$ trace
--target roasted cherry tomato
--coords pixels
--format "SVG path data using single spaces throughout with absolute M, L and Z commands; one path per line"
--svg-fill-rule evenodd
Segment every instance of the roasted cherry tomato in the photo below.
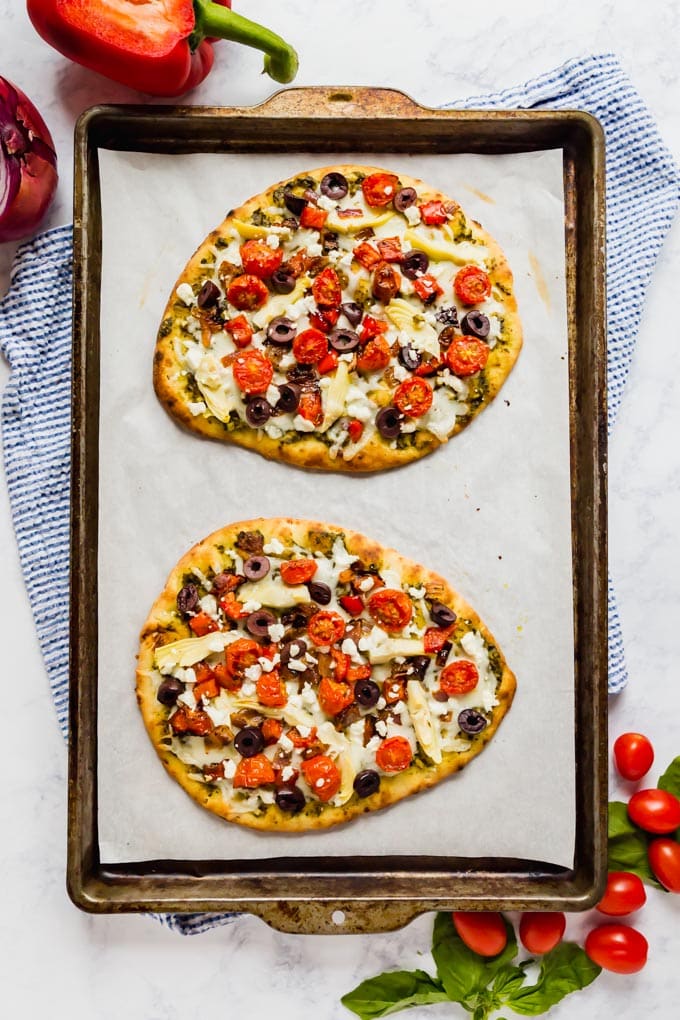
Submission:
M 646 895 L 643 883 L 637 875 L 627 872 L 609 872 L 606 889 L 603 897 L 597 905 L 597 910 L 609 916 L 624 916 L 641 908 L 646 901 Z
M 421 204 L 419 207 L 422 222 L 427 225 L 442 225 L 447 222 L 448 215 L 443 203 L 438 200 L 432 200 Z
M 647 774 L 654 761 L 654 751 L 651 743 L 647 737 L 639 733 L 627 732 L 618 737 L 614 744 L 613 750 L 616 767 L 621 776 L 628 780 L 637 781 Z
M 338 276 L 334 268 L 327 266 L 315 278 L 312 285 L 312 293 L 315 301 L 320 308 L 335 308 L 340 305 L 342 298 L 342 290 Z
M 219 629 L 217 622 L 205 612 L 200 612 L 189 620 L 189 625 L 191 629 L 197 636 L 201 637 L 209 633 Z
M 655 876 L 665 888 L 674 893 L 680 893 L 680 843 L 672 839 L 666 838 L 658 838 L 651 842 L 648 849 L 649 862 Z
M 279 268 L 283 260 L 283 252 L 282 248 L 272 249 L 263 241 L 252 239 L 240 247 L 240 254 L 242 263 L 245 273 L 254 275 L 263 279 L 270 277 L 275 270 Z
M 220 689 L 214 675 L 213 676 L 198 682 L 194 685 L 193 692 L 194 696 L 197 701 L 201 699 L 210 699 L 218 696 Z
M 381 207 L 389 205 L 399 189 L 399 181 L 396 175 L 383 172 L 376 172 L 363 179 L 361 186 L 365 200 L 370 207 Z
M 445 667 L 439 675 L 440 689 L 450 697 L 454 697 L 466 694 L 475 689 L 479 680 L 479 676 L 477 668 L 473 662 L 466 660 L 456 660 Z
M 336 370 L 339 363 L 339 356 L 335 350 L 329 350 L 327 354 L 318 362 L 317 369 L 320 375 L 325 375 Z
M 271 745 L 277 743 L 283 732 L 283 725 L 280 720 L 270 718 L 266 718 L 261 725 L 262 732 L 266 745 Z
M 473 375 L 485 367 L 489 356 L 489 348 L 482 340 L 471 336 L 462 336 L 454 338 L 446 352 L 446 362 L 454 375 L 461 377 Z
M 282 562 L 280 566 L 280 573 L 281 577 L 286 584 L 293 585 L 298 585 L 303 584 L 310 580 L 315 574 L 318 568 L 317 562 L 313 559 L 298 559 Z
M 370 270 L 382 260 L 382 256 L 373 245 L 367 242 L 361 242 L 358 246 L 353 249 L 353 258 L 357 261 L 365 268 Z
M 293 744 L 298 749 L 305 749 L 311 747 L 317 740 L 317 731 L 316 727 L 312 727 L 306 737 L 302 737 L 296 726 L 288 730 L 287 735 Z
M 590 931 L 585 942 L 585 952 L 592 961 L 603 968 L 616 973 L 625 974 L 635 973 L 643 968 L 647 960 L 648 944 L 644 936 L 634 928 L 620 924 L 604 924 Z
M 320 681 L 318 689 L 318 698 L 320 706 L 327 715 L 334 716 L 338 715 L 354 702 L 354 692 L 352 687 L 347 683 L 324 677 Z
M 321 395 L 319 389 L 315 388 L 313 389 L 304 389 L 300 396 L 297 412 L 300 416 L 309 421 L 316 426 L 322 423 L 324 416 Z
M 251 274 L 243 274 L 232 279 L 227 290 L 227 299 L 233 306 L 242 311 L 259 309 L 266 302 L 269 292 L 266 286 L 259 277 Z
M 382 336 L 377 336 L 368 341 L 357 359 L 357 370 L 370 373 L 386 368 L 389 364 L 391 357 L 391 351 L 386 339 Z
M 256 695 L 259 702 L 268 707 L 282 707 L 286 704 L 288 699 L 285 686 L 281 680 L 278 671 L 274 669 L 269 672 L 263 672 L 256 684 Z
M 425 631 L 424 638 L 424 650 L 426 654 L 436 654 L 443 648 L 444 644 L 448 641 L 453 630 L 453 627 L 448 628 L 430 627 Z
M 346 681 L 350 663 L 350 657 L 346 654 L 337 649 L 333 648 L 331 652 L 332 659 L 335 665 L 334 672 L 334 679 L 341 681 Z
M 326 336 L 319 330 L 313 328 L 309 328 L 296 335 L 293 341 L 293 353 L 297 361 L 302 364 L 313 364 L 320 361 L 328 352 L 328 341 Z
M 382 771 L 390 773 L 400 772 L 409 767 L 413 757 L 411 747 L 407 739 L 402 736 L 395 736 L 382 741 L 376 752 L 376 763 Z
M 425 414 L 430 410 L 433 399 L 433 392 L 431 387 L 424 378 L 408 378 L 399 385 L 394 394 L 394 404 L 404 414 L 410 417 L 419 417 Z
M 242 758 L 237 767 L 233 779 L 233 787 L 251 789 L 264 785 L 274 783 L 276 778 L 274 770 L 270 761 L 264 754 L 258 754 L 251 757 Z
M 323 802 L 329 801 L 339 790 L 341 783 L 341 775 L 335 763 L 328 757 L 324 755 L 319 755 L 302 762 L 301 767 L 305 779 L 316 797 Z
M 434 358 L 426 354 L 420 365 L 415 369 L 414 374 L 415 376 L 420 377 L 432 376 L 443 366 L 444 362 L 438 358 Z
M 413 612 L 413 604 L 407 593 L 397 589 L 382 588 L 370 595 L 368 602 L 369 613 L 378 625 L 388 631 L 396 632 L 401 630 L 410 622 Z
M 566 926 L 566 919 L 563 912 L 527 912 L 522 915 L 520 923 L 519 933 L 522 944 L 532 954 L 541 955 L 551 951 L 561 940 L 564 934 Z
M 472 305 L 480 303 L 489 297 L 491 293 L 491 283 L 486 271 L 476 266 L 470 265 L 459 270 L 454 280 L 454 292 L 461 302 L 466 305 Z
M 379 336 L 388 330 L 388 325 L 385 321 L 378 320 L 371 316 L 366 315 L 362 322 L 362 328 L 359 336 L 362 343 Z
M 243 603 L 237 600 L 234 593 L 230 592 L 220 599 L 219 603 L 220 607 L 226 616 L 231 620 L 236 621 L 240 619 L 243 613 Z
M 349 421 L 347 425 L 347 432 L 352 443 L 356 443 L 362 436 L 364 428 L 363 422 L 355 418 Z
M 339 601 L 342 607 L 352 616 L 358 616 L 362 613 L 364 606 L 362 599 L 356 595 L 344 595 L 340 597 Z
M 303 208 L 300 218 L 300 225 L 305 228 L 312 229 L 321 230 L 324 225 L 328 215 L 326 211 L 315 206 L 308 204 Z
M 224 674 L 215 667 L 216 676 L 221 685 L 231 689 L 239 689 L 245 678 L 245 670 L 256 663 L 260 654 L 260 646 L 252 639 L 240 638 L 227 646 L 225 652 Z M 224 683 L 221 677 L 228 681 Z
M 209 716 L 203 711 L 199 709 L 192 710 L 182 704 L 169 720 L 172 728 L 175 733 L 182 734 L 186 733 L 201 736 L 211 732 L 213 728 L 213 724 Z
M 413 282 L 414 289 L 423 302 L 428 304 L 434 301 L 436 297 L 442 294 L 443 290 L 436 279 L 432 274 L 424 274 L 423 276 L 416 278 Z
M 214 672 L 211 666 L 206 662 L 200 662 L 195 664 L 193 668 L 196 678 L 198 684 L 210 679 L 214 679 Z
M 329 646 L 340 640 L 345 634 L 345 621 L 337 612 L 323 610 L 314 614 L 310 619 L 308 625 L 308 635 L 317 646 Z
M 272 381 L 273 375 L 273 365 L 262 352 L 256 349 L 239 352 L 232 364 L 233 375 L 237 384 L 242 391 L 249 394 L 256 394 L 265 392 Z
M 238 348 L 242 349 L 249 346 L 253 335 L 252 327 L 244 315 L 240 315 L 224 323 L 224 329 L 231 335 L 234 342 Z
M 456 912 L 452 914 L 453 923 L 457 933 L 466 946 L 479 955 L 487 957 L 497 956 L 505 947 L 507 943 L 507 933 L 502 914 L 494 912 Z
M 372 283 L 372 293 L 375 298 L 384 304 L 388 304 L 398 293 L 401 283 L 401 276 L 390 262 L 380 261 L 374 268 Z
M 647 789 L 635 793 L 631 798 L 628 804 L 628 815 L 635 824 L 646 831 L 657 834 L 666 834 L 680 828 L 680 800 L 669 792 L 661 789 Z
M 368 664 L 356 664 L 348 666 L 347 677 L 348 682 L 353 683 L 359 680 L 369 679 L 371 675 L 371 666 Z
M 390 238 L 385 238 L 378 240 L 378 247 L 382 260 L 388 262 L 399 262 L 403 259 L 403 254 L 399 237 L 395 236 Z

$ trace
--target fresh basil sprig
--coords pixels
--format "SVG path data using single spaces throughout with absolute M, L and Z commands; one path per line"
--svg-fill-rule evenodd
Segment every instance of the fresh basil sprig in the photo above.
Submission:
M 458 936 L 449 913 L 438 913 L 435 919 L 433 935 L 432 953 L 437 969 L 436 979 L 423 971 L 386 973 L 364 982 L 342 998 L 343 1004 L 363 1020 L 373 1020 L 412 1006 L 446 1001 L 457 1002 L 476 1020 L 484 1020 L 497 1010 L 508 1008 L 521 1015 L 534 1016 L 545 1012 L 567 995 L 590 984 L 602 969 L 590 961 L 579 946 L 565 941 L 541 958 L 539 975 L 535 984 L 526 984 L 525 968 L 534 960 L 525 960 L 517 964 L 512 963 L 517 953 L 517 942 L 511 925 L 505 920 L 509 940 L 504 950 L 495 957 L 487 958 L 479 956 L 467 947 Z

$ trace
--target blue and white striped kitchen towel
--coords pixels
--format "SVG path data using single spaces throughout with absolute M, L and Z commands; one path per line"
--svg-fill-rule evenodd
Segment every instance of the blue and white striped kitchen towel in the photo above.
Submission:
M 6 473 L 22 567 L 59 720 L 64 734 L 67 728 L 68 600 L 71 272 L 71 226 L 61 226 L 19 247 L 10 291 L 0 304 L 0 349 L 11 364 L 11 378 L 4 395 L 2 418 Z M 603 55 L 574 60 L 524 86 L 457 104 L 471 108 L 572 108 L 590 111 L 603 123 L 607 138 L 608 287 L 609 346 L 608 355 L 609 428 L 616 418 L 629 368 L 647 286 L 656 259 L 680 198 L 680 174 L 663 142 L 650 115 L 614 56 Z M 627 680 L 619 619 L 611 586 L 609 598 L 609 688 L 612 693 L 620 691 Z M 233 918 L 233 914 L 163 916 L 164 924 L 184 934 L 199 933 Z

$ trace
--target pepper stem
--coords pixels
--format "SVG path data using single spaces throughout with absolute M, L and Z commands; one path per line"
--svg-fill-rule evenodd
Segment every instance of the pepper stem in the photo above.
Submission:
M 195 15 L 195 27 L 191 42 L 196 46 L 204 37 L 213 37 L 235 41 L 265 52 L 264 69 L 274 80 L 283 83 L 289 82 L 295 77 L 298 67 L 298 57 L 296 51 L 277 34 L 262 26 L 210 0 L 193 0 Z

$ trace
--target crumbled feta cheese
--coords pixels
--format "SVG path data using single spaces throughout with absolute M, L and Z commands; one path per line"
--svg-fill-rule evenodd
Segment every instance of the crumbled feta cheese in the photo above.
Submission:
M 339 361 L 344 361 L 350 364 L 354 359 L 355 355 L 352 353 L 346 353 L 339 356 Z
M 277 623 L 275 624 L 271 624 L 268 628 L 268 634 L 271 641 L 278 642 L 282 639 L 285 629 L 284 625 Z
M 314 784 L 315 788 L 320 789 L 324 786 L 325 781 L 324 778 L 320 778 L 316 780 Z
M 380 737 L 374 735 L 368 742 L 366 746 L 366 751 L 370 754 L 375 754 L 381 742 Z
M 367 576 L 360 581 L 358 585 L 359 589 L 363 592 L 368 592 L 373 588 L 374 584 L 374 580 L 371 576 Z
M 290 694 L 288 698 L 288 703 L 291 707 L 301 709 L 303 708 L 301 695 L 297 694 Z
M 344 654 L 350 656 L 352 659 L 361 661 L 356 643 L 352 638 L 346 638 L 342 641 L 341 649 Z
M 300 735 L 303 739 L 307 738 L 311 733 L 311 728 L 305 725 L 298 724 L 297 729 Z
M 426 589 L 422 586 L 417 587 L 409 587 L 408 592 L 411 597 L 415 599 L 421 599 L 425 597 Z
M 250 697 L 256 693 L 256 686 L 254 682 L 248 681 L 249 682 L 244 682 L 241 688 L 241 695 L 245 697 Z
M 402 430 L 401 428 L 402 433 L 411 433 L 416 431 L 417 426 L 415 422 L 406 422 L 402 424 Z
M 234 777 L 236 769 L 236 763 L 232 760 L 228 759 L 223 762 L 224 768 L 224 773 L 225 777 L 230 779 Z
M 293 420 L 293 427 L 296 431 L 305 432 L 310 432 L 315 430 L 315 426 L 312 421 L 304 418 L 298 414 Z
M 373 411 L 368 402 L 362 399 L 361 401 L 354 401 L 348 404 L 346 408 L 346 411 L 348 415 L 361 421 L 367 421 L 372 417 Z
M 280 244 L 280 240 L 277 234 L 269 234 L 266 238 L 266 242 L 267 246 L 274 250 L 278 249 Z
M 273 537 L 271 540 L 263 545 L 263 553 L 271 555 L 280 555 L 284 550 L 284 546 L 277 538 Z
M 401 713 L 406 711 L 407 707 L 404 701 L 400 700 L 393 706 L 392 710 L 396 715 L 400 715 Z
M 257 660 L 263 672 L 268 673 L 272 671 L 275 667 L 273 661 L 265 657 L 261 657 Z
M 192 710 L 196 708 L 197 702 L 192 690 L 186 690 L 177 697 L 177 702 L 185 705 Z
M 198 370 L 203 358 L 205 352 L 204 349 L 196 344 L 191 344 L 185 352 L 184 357 L 185 363 L 190 371 L 194 373 Z
M 392 371 L 395 378 L 399 381 L 403 381 L 410 376 L 409 372 L 405 367 L 398 363 L 392 364 Z
M 245 669 L 244 673 L 247 679 L 255 684 L 259 680 L 262 674 L 262 668 L 259 663 L 255 663 Z
M 282 429 L 278 425 L 271 423 L 269 423 L 264 426 L 264 430 L 267 436 L 275 440 L 282 438 L 283 433 Z
M 196 683 L 196 675 L 195 670 L 191 667 L 187 667 L 184 671 L 184 682 L 189 683 Z
M 307 254 L 311 257 L 317 257 L 322 255 L 323 251 L 322 245 L 318 243 L 312 243 L 307 246 Z
M 198 341 L 202 341 L 202 331 L 200 323 L 194 316 L 191 315 L 186 318 L 185 325 L 187 330 L 194 339 Z
M 385 195 L 390 195 L 393 193 L 394 189 L 390 184 L 383 189 Z
M 255 612 L 260 609 L 262 604 L 256 600 L 249 600 L 243 604 L 243 611 L 249 613 Z
M 421 219 L 420 209 L 416 205 L 412 205 L 405 210 L 404 213 L 409 224 L 413 226 L 419 223 Z
M 380 711 L 381 710 L 383 710 L 386 706 L 386 702 L 385 698 L 381 696 L 378 700 L 376 704 L 376 709 Z
M 295 774 L 295 769 L 290 765 L 286 765 L 283 769 L 281 775 L 283 782 L 287 782 L 293 778 Z
M 184 304 L 189 305 L 194 304 L 194 293 L 190 283 L 184 282 L 177 287 L 176 292 L 177 296 Z
M 336 203 L 326 195 L 322 194 L 317 198 L 317 205 L 321 208 L 329 212 L 334 211 L 336 207 Z
M 187 405 L 190 412 L 193 416 L 197 416 L 201 414 L 207 410 L 207 406 L 204 401 L 189 401 Z
M 284 732 L 279 739 L 279 744 L 281 748 L 285 751 L 291 751 L 295 748 L 293 742 Z
M 316 696 L 313 689 L 309 683 L 305 683 L 301 693 L 301 697 L 304 704 L 308 707 L 315 705 L 316 701 Z
M 378 720 L 376 724 L 376 731 L 381 737 L 385 737 L 387 734 L 387 723 L 383 720 Z
M 201 610 L 211 617 L 216 617 L 218 609 L 217 601 L 213 595 L 209 594 L 200 599 L 199 604 Z
M 287 667 L 295 672 L 301 673 L 302 672 L 306 672 L 307 668 L 306 664 L 300 660 L 291 658 L 287 663 Z

